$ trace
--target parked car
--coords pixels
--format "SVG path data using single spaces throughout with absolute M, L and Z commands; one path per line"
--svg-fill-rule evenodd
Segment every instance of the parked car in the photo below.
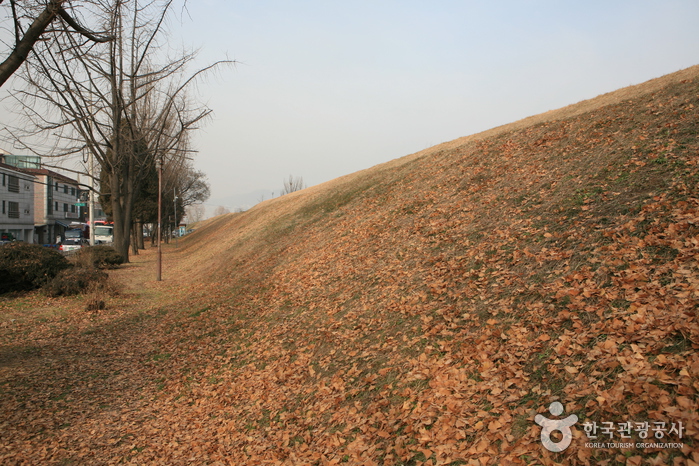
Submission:
M 79 249 L 84 245 L 88 243 L 84 236 L 82 229 L 69 229 L 64 232 L 62 243 L 59 244 L 59 250 L 66 252 L 75 250 Z
M 67 237 L 63 242 L 59 244 L 59 250 L 62 252 L 66 252 L 75 251 L 81 249 L 83 245 L 83 238 L 71 238 Z

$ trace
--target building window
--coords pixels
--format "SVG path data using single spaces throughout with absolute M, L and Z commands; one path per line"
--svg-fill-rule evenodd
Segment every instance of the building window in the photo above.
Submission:
M 75 196 L 76 194 L 76 189 L 73 187 L 71 187 L 71 196 Z
M 58 203 L 56 200 L 55 205 L 54 211 L 57 212 L 59 211 L 59 208 Z
M 64 185 L 64 194 L 68 194 L 68 186 L 66 185 Z
M 15 176 L 9 174 L 8 179 L 8 190 L 9 192 L 18 193 L 20 192 L 19 185 L 19 178 Z
M 57 181 L 55 184 L 55 191 L 58 191 L 59 190 L 59 186 Z
M 2 214 L 5 214 L 6 212 L 6 201 L 3 200 L 2 203 Z
M 65 202 L 63 205 L 63 210 L 64 212 L 68 212 L 68 206 Z
M 20 217 L 19 204 L 20 203 L 16 202 L 8 201 L 8 217 L 11 218 L 16 218 L 18 219 Z
M 75 205 L 71 205 L 71 213 L 75 213 L 76 211 L 76 207 Z
M 6 186 L 6 175 L 7 174 L 3 173 L 2 178 L 2 186 Z

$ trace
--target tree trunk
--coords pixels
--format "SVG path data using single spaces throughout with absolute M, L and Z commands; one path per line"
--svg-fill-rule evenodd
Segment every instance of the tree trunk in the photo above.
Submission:
M 134 237 L 138 249 L 145 249 L 143 235 L 143 225 L 142 221 L 139 221 L 135 223 L 135 239 Z
M 112 214 L 114 223 L 114 243 L 113 245 L 116 251 L 124 258 L 124 262 L 129 263 L 129 255 L 131 232 L 131 205 L 133 201 L 133 195 L 130 189 L 122 189 L 129 184 L 128 174 L 122 174 L 122 177 L 110 176 L 110 184 L 112 191 L 112 206 L 113 210 Z
M 135 256 L 139 254 L 138 248 L 137 231 L 137 223 L 134 222 L 131 231 L 131 248 L 132 252 Z

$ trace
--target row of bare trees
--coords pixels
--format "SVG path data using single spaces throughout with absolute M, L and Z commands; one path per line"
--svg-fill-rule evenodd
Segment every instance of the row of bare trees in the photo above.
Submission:
M 219 62 L 188 72 L 196 54 L 168 47 L 165 26 L 175 7 L 175 0 L 85 0 L 71 9 L 71 18 L 81 18 L 79 24 L 87 22 L 99 33 L 86 34 L 78 30 L 60 14 L 55 15 L 51 27 L 44 30 L 41 40 L 34 43 L 34 53 L 20 73 L 25 84 L 14 94 L 21 106 L 31 136 L 49 135 L 59 141 L 54 156 L 64 157 L 76 154 L 90 154 L 98 164 L 100 171 L 100 193 L 114 222 L 114 245 L 118 252 L 128 259 L 134 223 L 144 221 L 146 208 L 141 201 L 152 188 L 156 162 L 162 163 L 166 173 L 172 173 L 173 181 L 165 188 L 182 199 L 186 196 L 185 184 L 203 182 L 203 175 L 191 169 L 190 135 L 210 115 L 211 109 L 194 102 L 187 93 L 188 88 L 207 72 L 227 62 Z M 194 175 L 194 179 L 176 179 L 176 173 Z M 189 190 L 208 197 L 208 185 L 205 190 Z M 66 11 L 64 2 L 54 2 L 60 4 L 59 11 Z M 25 144 L 25 150 L 31 151 L 31 144 Z
M 162 216 L 164 220 L 163 231 L 175 231 L 180 221 L 191 213 L 194 206 L 200 206 L 203 210 L 203 203 L 210 197 L 210 187 L 203 172 L 196 170 L 188 159 L 182 158 L 164 166 L 162 180 Z M 145 249 L 142 234 L 144 224 L 158 224 L 158 193 L 159 183 L 157 170 L 154 166 L 141 183 L 141 188 L 133 206 L 131 238 L 131 252 L 138 255 L 138 249 Z M 109 218 L 113 218 L 112 201 L 109 192 L 109 177 L 103 172 L 99 183 L 103 186 L 100 202 Z M 188 219 L 194 223 L 198 219 Z

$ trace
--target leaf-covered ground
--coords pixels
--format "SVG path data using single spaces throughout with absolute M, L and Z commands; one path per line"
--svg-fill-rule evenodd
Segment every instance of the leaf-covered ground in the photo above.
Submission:
M 463 140 L 261 204 L 248 212 L 213 219 L 177 245 L 165 249 L 164 282 L 154 282 L 154 252 L 147 250 L 110 276 L 123 285 L 120 294 L 105 297 L 107 310 L 86 313 L 83 298 L 49 299 L 38 294 L 0 297 L 0 464 L 498 464 L 698 464 L 699 321 L 699 85 L 697 68 L 651 87 L 628 90 L 598 105 L 585 104 L 559 118 L 554 115 Z M 554 418 L 547 408 L 556 400 L 578 418 L 570 447 L 557 454 L 542 447 L 536 414 Z M 639 426 L 649 423 L 646 439 Z

